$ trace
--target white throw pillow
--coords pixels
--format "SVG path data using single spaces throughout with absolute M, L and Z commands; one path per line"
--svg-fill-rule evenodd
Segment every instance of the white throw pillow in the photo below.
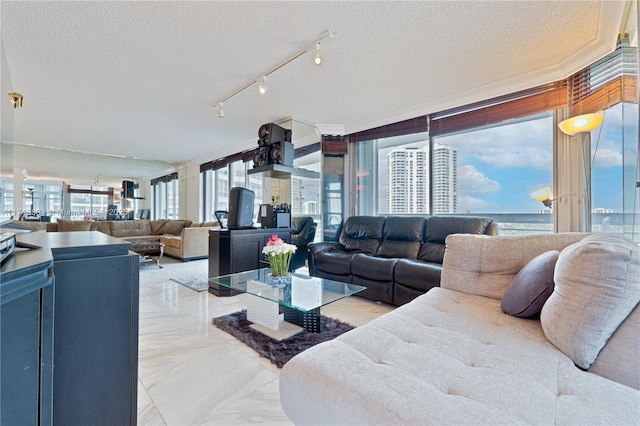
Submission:
M 554 278 L 555 284 L 554 291 L 545 304 L 541 313 L 541 324 L 546 337 L 558 348 L 572 359 L 577 366 L 586 369 L 594 362 L 598 354 L 613 333 L 640 301 L 640 247 L 632 241 L 620 235 L 597 233 L 589 236 L 579 242 L 565 248 L 560 254 L 556 265 Z

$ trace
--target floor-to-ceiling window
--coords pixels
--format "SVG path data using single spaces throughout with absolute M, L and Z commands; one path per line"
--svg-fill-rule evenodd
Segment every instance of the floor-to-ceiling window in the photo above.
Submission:
M 620 39 L 614 52 L 571 77 L 572 88 L 571 113 L 575 115 L 604 111 L 604 119 L 603 124 L 591 132 L 590 143 L 591 152 L 589 165 L 590 169 L 591 224 L 593 232 L 610 232 L 621 233 L 636 241 L 640 241 L 640 173 L 640 165 L 638 157 L 640 112 L 638 106 L 638 49 L 629 45 L 629 39 Z
M 492 217 L 499 225 L 501 235 L 524 234 L 543 232 L 553 232 L 553 221 L 552 210 L 529 196 L 532 191 L 553 183 L 553 115 L 549 112 L 515 120 L 495 126 L 479 128 L 456 134 L 435 137 L 433 151 L 433 192 L 432 201 L 435 215 L 453 213 Z
M 69 194 L 70 205 L 68 209 L 64 209 L 61 214 L 53 214 L 53 218 L 61 218 L 73 220 L 100 219 L 104 219 L 107 215 L 108 207 L 112 203 L 113 197 L 113 189 L 108 187 L 77 185 L 69 185 L 67 191 Z M 61 205 L 61 201 L 59 197 L 62 194 L 56 196 L 57 189 L 54 184 L 50 189 L 50 195 L 54 197 L 52 205 L 57 206 Z M 59 212 L 63 209 L 55 208 L 51 211 Z M 37 199 L 42 198 L 37 195 Z
M 203 221 L 211 221 L 216 220 L 215 215 L 216 210 L 228 211 L 229 195 L 229 190 L 233 187 L 242 187 L 250 189 L 255 193 L 254 210 L 254 221 L 257 217 L 258 211 L 258 207 L 262 202 L 262 176 L 247 173 L 253 168 L 253 163 L 251 151 L 247 151 L 231 156 L 206 163 L 201 165 L 200 169 L 201 173 L 201 188 L 203 203 L 203 210 L 201 214 Z
M 155 219 L 178 219 L 179 215 L 179 197 L 178 172 L 173 173 L 151 180 L 152 196 L 152 210 L 151 217 Z
M 356 211 L 358 215 L 413 214 L 430 214 L 429 197 L 429 137 L 427 132 L 421 132 L 412 134 L 363 141 L 355 144 L 356 170 Z
M 460 214 L 492 217 L 499 224 L 502 234 L 517 234 L 553 231 L 553 217 L 550 211 L 529 196 L 530 192 L 543 185 L 551 185 L 553 181 L 553 120 L 551 108 L 566 105 L 566 82 L 544 86 L 430 116 L 430 130 L 361 141 L 355 143 L 355 203 L 357 215 Z M 406 124 L 389 130 L 400 132 L 411 128 Z
M 309 216 L 313 218 L 316 223 L 316 229 L 315 240 L 321 240 L 323 233 L 323 224 L 321 210 L 321 180 L 317 177 L 309 177 L 299 176 L 295 174 L 291 176 L 291 213 L 292 217 L 299 216 Z M 321 169 L 321 152 L 319 147 L 306 155 L 297 156 L 294 160 L 294 166 L 303 169 L 320 173 Z

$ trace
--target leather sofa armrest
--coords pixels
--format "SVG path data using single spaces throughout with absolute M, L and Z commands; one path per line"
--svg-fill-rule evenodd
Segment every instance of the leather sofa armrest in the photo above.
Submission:
M 344 246 L 337 242 L 314 242 L 307 245 L 310 252 L 315 255 L 319 252 L 324 251 L 345 250 Z

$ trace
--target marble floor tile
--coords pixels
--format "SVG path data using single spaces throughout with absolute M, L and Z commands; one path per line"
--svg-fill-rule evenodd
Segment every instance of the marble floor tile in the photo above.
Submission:
M 247 346 L 212 325 L 211 319 L 246 308 L 246 295 L 219 298 L 207 292 L 197 292 L 174 282 L 169 279 L 196 275 L 207 276 L 208 260 L 201 260 L 182 263 L 170 258 L 162 258 L 163 269 L 151 264 L 140 268 L 138 425 L 244 425 L 248 424 L 291 425 L 280 407 L 278 385 L 279 369 Z M 394 307 L 351 296 L 322 308 L 322 313 L 357 326 L 361 325 L 393 309 Z

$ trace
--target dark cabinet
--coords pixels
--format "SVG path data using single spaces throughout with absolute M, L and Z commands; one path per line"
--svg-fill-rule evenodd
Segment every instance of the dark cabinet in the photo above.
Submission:
M 54 261 L 54 269 L 56 278 L 54 344 L 55 369 L 53 392 L 55 397 L 54 410 L 54 423 L 62 425 L 82 424 L 105 425 L 136 425 L 137 417 L 138 295 L 138 256 L 124 255 L 94 258 Z
M 23 241 L 42 249 L 16 253 L 2 264 L 0 279 L 0 336 L 1 354 L 0 425 L 135 425 L 137 421 L 137 403 L 139 256 L 129 251 L 132 244 L 97 232 L 60 232 L 46 233 L 40 231 L 19 236 Z
M 267 267 L 267 263 L 261 262 L 265 259 L 262 250 L 271 236 L 275 234 L 285 241 L 290 243 L 290 230 L 286 228 L 271 228 L 257 229 L 244 229 L 232 230 L 226 229 L 209 231 L 209 277 L 212 277 Z M 209 292 L 217 296 L 230 296 L 238 293 L 227 288 L 218 286 L 217 284 L 209 283 Z
M 0 421 L 2 425 L 21 425 L 52 424 L 52 374 L 53 370 L 52 353 L 53 325 L 53 280 L 49 261 L 19 270 L 4 269 L 0 281 Z

